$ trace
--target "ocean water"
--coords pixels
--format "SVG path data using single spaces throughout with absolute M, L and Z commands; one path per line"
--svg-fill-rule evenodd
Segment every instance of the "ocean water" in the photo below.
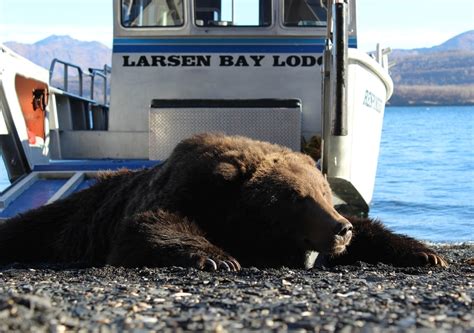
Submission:
M 394 231 L 402 233 L 428 241 L 437 242 L 474 242 L 474 107 L 451 107 L 390 107 L 386 109 L 375 189 L 370 215 L 379 218 Z
M 385 113 L 380 155 L 374 197 L 371 206 L 370 216 L 379 218 L 394 231 L 432 242 L 474 242 L 474 107 L 388 107 Z M 0 189 L 8 185 L 7 176 L 2 164 L 0 162 Z

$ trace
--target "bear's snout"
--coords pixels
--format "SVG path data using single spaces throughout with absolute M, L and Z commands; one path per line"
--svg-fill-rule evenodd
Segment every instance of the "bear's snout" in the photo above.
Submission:
M 334 231 L 335 235 L 341 236 L 343 237 L 347 235 L 349 233 L 347 232 L 352 232 L 353 228 L 352 224 L 348 222 L 342 222 L 335 226 Z
M 345 219 L 344 219 L 338 223 L 334 229 L 334 244 L 333 251 L 336 255 L 345 251 L 346 247 L 350 242 L 352 237 L 352 232 L 353 228 L 352 224 Z
M 351 240 L 353 228 L 352 224 L 346 219 L 340 215 L 333 209 L 329 209 L 329 212 L 320 211 L 317 213 L 313 211 L 308 217 L 309 217 L 306 221 L 304 231 L 304 241 L 311 251 L 312 250 L 319 252 L 337 254 L 343 252 Z

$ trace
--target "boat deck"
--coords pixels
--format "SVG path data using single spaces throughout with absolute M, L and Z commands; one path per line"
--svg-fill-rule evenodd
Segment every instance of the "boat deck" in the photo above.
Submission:
M 4 220 L 31 209 L 36 208 L 42 205 L 51 203 L 90 186 L 95 183 L 95 176 L 99 171 L 110 170 L 127 169 L 134 170 L 151 167 L 160 163 L 160 161 L 140 160 L 117 160 L 110 159 L 106 160 L 75 160 L 53 161 L 49 164 L 35 166 L 33 171 L 16 182 L 0 196 L 0 220 Z

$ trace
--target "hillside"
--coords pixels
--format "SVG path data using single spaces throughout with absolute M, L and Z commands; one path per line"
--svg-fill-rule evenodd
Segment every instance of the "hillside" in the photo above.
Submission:
M 49 69 L 52 60 L 55 58 L 71 63 L 80 65 L 83 69 L 92 68 L 103 68 L 104 64 L 111 65 L 111 49 L 104 45 L 98 42 L 86 42 L 77 40 L 67 36 L 61 36 L 53 35 L 33 44 L 25 44 L 14 42 L 6 42 L 5 45 L 31 61 L 45 68 Z
M 395 86 L 394 94 L 390 101 L 391 105 L 474 105 L 474 29 L 454 37 L 443 43 L 433 47 L 408 50 L 394 50 L 390 56 L 390 60 L 396 64 L 391 68 L 391 73 Z

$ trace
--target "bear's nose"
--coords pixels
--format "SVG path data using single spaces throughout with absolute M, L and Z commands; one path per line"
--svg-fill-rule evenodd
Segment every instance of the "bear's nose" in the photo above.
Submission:
M 334 231 L 336 235 L 343 236 L 345 236 L 350 230 L 351 232 L 353 228 L 352 224 L 348 223 L 341 223 L 337 225 Z

